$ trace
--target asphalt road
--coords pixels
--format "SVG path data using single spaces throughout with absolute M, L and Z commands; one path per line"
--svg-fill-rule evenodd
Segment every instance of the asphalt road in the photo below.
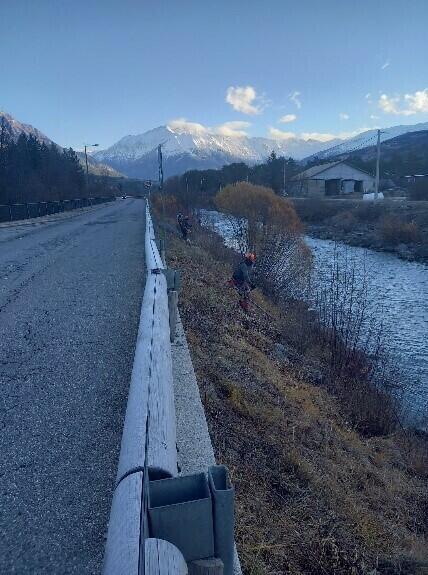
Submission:
M 32 221 L 24 225 L 0 226 L 0 574 L 79 574 L 100 573 L 130 378 L 144 282 L 144 207 L 143 200 L 122 200 L 71 216 Z

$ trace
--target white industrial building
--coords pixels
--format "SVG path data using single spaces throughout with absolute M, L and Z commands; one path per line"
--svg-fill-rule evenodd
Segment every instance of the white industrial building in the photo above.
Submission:
M 375 186 L 375 178 L 371 175 L 342 161 L 341 161 L 314 166 L 300 173 L 292 179 L 290 187 L 290 195 L 300 197 L 318 197 L 346 195 L 354 192 L 362 195 L 363 193 L 372 192 Z

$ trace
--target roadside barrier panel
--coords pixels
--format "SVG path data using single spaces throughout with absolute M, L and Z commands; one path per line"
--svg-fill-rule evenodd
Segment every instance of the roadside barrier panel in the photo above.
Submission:
M 213 466 L 209 472 L 177 477 L 176 427 L 170 338 L 175 330 L 174 315 L 180 283 L 179 274 L 173 270 L 167 270 L 156 245 L 153 225 L 147 204 L 146 211 L 145 252 L 147 272 L 121 445 L 116 482 L 111 511 L 105 552 L 104 575 L 183 575 L 189 572 L 199 575 L 231 575 L 233 571 L 234 532 L 233 491 L 225 466 Z
M 104 560 L 104 573 L 110 575 L 139 575 L 139 566 L 141 559 L 141 548 L 140 543 L 142 526 L 141 521 L 143 501 L 143 472 L 137 472 L 125 478 L 115 489 L 112 503 Z
M 13 204 L 9 207 L 11 207 L 11 220 L 20 220 L 27 219 L 28 215 L 27 214 L 26 204 Z
M 91 206 L 98 204 L 111 202 L 116 200 L 115 196 L 109 197 L 86 198 L 80 199 L 62 200 L 43 202 L 31 202 L 19 204 L 0 205 L 0 222 L 22 220 L 60 213 L 78 208 Z
M 11 210 L 10 206 L 6 205 L 0 205 L 0 222 L 10 221 L 11 220 L 11 216 L 10 211 Z
M 121 481 L 123 477 L 136 470 L 143 470 L 146 463 L 151 477 L 158 478 L 176 475 L 177 470 L 175 414 L 172 380 L 172 364 L 169 340 L 168 309 L 166 290 L 166 281 L 163 275 L 150 273 L 147 278 L 141 311 L 139 328 L 125 420 L 117 476 L 117 482 Z

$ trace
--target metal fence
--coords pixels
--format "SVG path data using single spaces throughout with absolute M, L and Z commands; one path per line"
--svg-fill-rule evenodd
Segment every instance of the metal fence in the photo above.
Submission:
M 65 200 L 42 202 L 32 202 L 4 205 L 0 205 L 0 222 L 4 222 L 29 219 L 65 212 L 80 208 L 88 207 L 99 204 L 113 201 L 116 199 L 114 195 L 109 197 L 94 197 Z

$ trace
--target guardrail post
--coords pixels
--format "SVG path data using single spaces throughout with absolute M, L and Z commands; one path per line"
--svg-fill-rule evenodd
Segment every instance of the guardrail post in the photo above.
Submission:
M 160 239 L 159 242 L 159 248 L 161 259 L 165 267 L 167 267 L 166 260 L 166 256 L 165 243 L 163 239 Z
M 176 333 L 177 314 L 178 296 L 178 292 L 175 290 L 169 290 L 168 293 L 168 302 L 169 316 L 170 338 L 170 342 L 174 342 Z

